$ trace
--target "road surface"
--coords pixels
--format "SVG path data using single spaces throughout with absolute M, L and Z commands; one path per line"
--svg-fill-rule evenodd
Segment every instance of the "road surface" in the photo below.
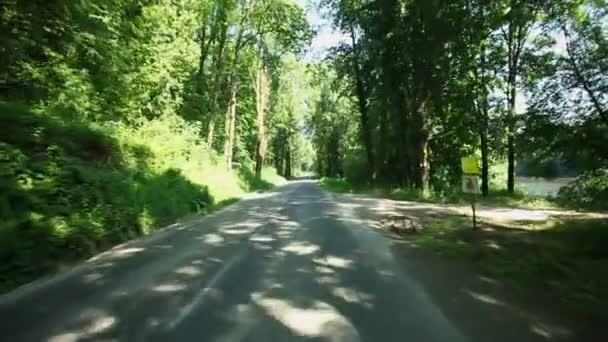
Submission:
M 321 190 L 315 182 L 306 180 L 292 182 L 271 192 L 255 195 L 212 215 L 169 227 L 146 238 L 110 250 L 63 274 L 28 285 L 0 298 L 1 341 L 345 341 L 497 341 L 552 340 L 556 335 L 553 328 L 483 293 L 463 289 L 455 278 L 451 284 L 451 268 L 396 253 L 390 239 L 377 230 L 370 229 L 360 215 L 370 209 Z

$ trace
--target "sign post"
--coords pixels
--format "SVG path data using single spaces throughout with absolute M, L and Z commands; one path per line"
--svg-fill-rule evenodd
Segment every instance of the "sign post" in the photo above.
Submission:
M 479 177 L 479 162 L 477 157 L 465 157 L 461 159 L 461 165 L 463 174 L 462 183 L 462 189 L 464 193 L 471 194 L 471 202 L 473 218 L 473 228 L 476 229 L 477 228 L 476 221 L 476 212 L 475 208 L 476 196 L 480 194 Z

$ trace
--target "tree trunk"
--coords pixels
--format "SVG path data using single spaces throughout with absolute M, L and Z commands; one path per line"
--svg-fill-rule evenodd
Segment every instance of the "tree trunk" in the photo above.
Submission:
M 239 59 L 241 50 L 243 43 L 243 37 L 245 29 L 245 24 L 248 18 L 251 5 L 253 4 L 249 1 L 244 4 L 243 12 L 239 22 L 232 60 L 232 63 L 228 80 L 227 88 L 229 93 L 228 104 L 225 117 L 226 117 L 225 125 L 226 139 L 224 146 L 224 156 L 227 164 L 228 170 L 232 170 L 232 162 L 235 137 L 236 111 L 237 72 Z
M 258 137 L 256 143 L 256 150 L 255 154 L 256 156 L 256 160 L 255 171 L 256 177 L 260 178 L 262 174 L 263 164 L 264 166 L 266 148 L 265 145 L 266 144 L 265 139 L 265 134 L 263 128 L 261 129 L 258 128 Z M 263 120 L 263 118 L 260 119 Z
M 226 138 L 224 146 L 224 153 L 227 169 L 231 171 L 232 167 L 233 153 L 235 137 L 236 115 L 236 87 L 232 88 L 234 89 L 230 89 L 230 101 L 226 112 L 225 119 L 225 132 Z
M 212 116 L 210 119 L 208 126 L 208 129 L 207 144 L 209 148 L 212 148 L 213 142 L 214 144 L 215 125 L 215 115 L 211 114 Z
M 415 187 L 424 194 L 427 194 L 429 190 L 430 167 L 429 158 L 429 142 L 430 138 L 427 126 L 426 119 L 431 112 L 433 107 L 431 103 L 431 96 L 428 90 L 422 87 L 417 90 L 416 102 L 411 103 L 414 105 L 413 110 L 413 118 L 414 130 L 412 138 L 415 150 L 415 154 L 412 159 L 413 167 L 415 171 L 413 179 Z
M 207 53 L 210 45 L 212 41 L 213 37 L 210 38 L 208 44 L 206 41 L 206 27 L 204 22 L 202 26 L 200 38 L 200 48 L 199 67 L 198 74 L 199 82 L 203 82 L 204 69 L 207 57 Z
M 227 108 L 225 112 L 225 127 L 224 125 L 225 132 L 224 153 L 224 157 L 226 161 L 227 169 L 230 170 L 232 169 L 232 162 L 234 145 L 235 137 L 236 115 L 236 94 L 237 88 L 236 81 L 233 80 L 228 82 L 230 85 L 228 89 L 229 93 L 229 100 Z
M 362 69 L 360 62 L 360 55 L 355 35 L 354 27 L 351 22 L 350 32 L 353 50 L 353 67 L 355 73 L 356 89 L 361 126 L 361 137 L 366 152 L 367 162 L 367 172 L 369 181 L 375 179 L 375 162 L 372 144 L 371 133 L 369 121 L 368 108 L 367 102 L 368 102 L 367 94 L 363 80 Z
M 508 33 L 505 37 L 507 41 L 508 55 L 508 59 L 507 64 L 508 68 L 507 87 L 507 98 L 508 104 L 506 121 L 507 139 L 507 160 L 508 164 L 507 169 L 507 190 L 510 194 L 514 192 L 514 136 L 514 120 L 516 100 L 517 62 L 518 57 L 516 51 L 517 50 L 516 45 L 518 43 L 516 37 L 516 26 L 513 15 L 509 22 Z M 511 12 L 515 11 L 516 2 L 511 0 L 510 5 Z
M 279 141 L 280 133 L 278 133 L 274 144 L 275 156 L 274 155 L 275 161 L 275 167 L 278 173 L 282 176 L 285 176 L 283 175 L 284 167 L 284 156 L 283 149 L 281 145 L 276 142 Z
M 224 55 L 227 32 L 227 25 L 223 24 L 220 33 L 220 37 L 218 43 L 218 52 L 216 56 L 214 56 L 213 62 L 214 78 L 210 94 L 209 115 L 210 116 L 208 126 L 207 145 L 212 149 L 214 141 L 217 112 L 219 111 L 218 104 L 219 92 L 220 94 L 222 88 L 221 85 L 224 84 Z
M 378 162 L 376 166 L 378 171 L 377 179 L 379 179 L 383 181 L 387 181 L 390 175 L 390 171 L 386 161 L 388 158 L 388 148 L 389 144 L 388 140 L 389 138 L 389 134 L 386 134 L 389 128 L 388 119 L 388 112 L 384 110 L 379 112 L 379 131 L 384 133 L 379 135 L 377 142 L 377 150 L 376 156 L 378 156 Z
M 510 4 L 508 32 L 503 31 L 504 36 L 507 43 L 508 51 L 508 85 L 507 96 L 508 100 L 507 131 L 507 154 L 508 162 L 507 189 L 509 193 L 513 193 L 515 188 L 515 135 L 516 111 L 517 79 L 519 71 L 520 58 L 525 44 L 538 7 L 532 9 L 532 13 L 528 18 L 523 21 L 517 16 L 525 13 L 523 6 L 526 6 L 526 1 L 521 1 L 511 0 Z
M 479 125 L 479 129 L 482 164 L 481 171 L 481 189 L 483 198 L 489 196 L 489 158 L 488 137 L 489 115 L 488 92 L 488 87 L 486 77 L 487 68 L 486 67 L 486 49 L 484 44 L 480 53 L 480 63 L 479 70 L 475 69 L 476 81 L 478 87 L 480 86 L 482 90 L 478 94 L 479 97 L 477 109 L 480 116 Z M 479 12 L 483 21 L 483 10 Z
M 265 112 L 267 107 L 268 97 L 268 82 L 265 69 L 260 66 L 256 72 L 254 83 L 254 87 L 256 95 L 256 107 L 257 117 L 256 121 L 257 127 L 257 133 L 255 155 L 255 159 L 256 163 L 255 168 L 256 177 L 260 178 L 265 158 L 266 148 L 265 119 Z
M 486 122 L 482 126 L 480 131 L 481 149 L 482 168 L 481 172 L 482 184 L 481 183 L 482 196 L 487 197 L 489 193 L 489 175 L 488 142 L 488 138 L 487 121 L 483 120 Z
M 507 121 L 507 156 L 508 160 L 507 181 L 507 191 L 510 193 L 514 193 L 515 177 L 514 173 L 515 163 L 514 138 L 515 131 L 514 118 L 516 102 L 516 75 L 514 74 L 508 78 L 510 78 L 509 83 L 510 90 L 509 103 L 509 107 Z
M 289 142 L 287 142 L 286 148 L 285 165 L 285 169 L 284 176 L 287 180 L 288 179 L 292 178 L 291 151 Z
M 419 168 L 416 181 L 418 189 L 424 194 L 428 194 L 429 190 L 430 167 L 429 160 L 429 137 L 425 132 L 421 132 L 419 143 Z

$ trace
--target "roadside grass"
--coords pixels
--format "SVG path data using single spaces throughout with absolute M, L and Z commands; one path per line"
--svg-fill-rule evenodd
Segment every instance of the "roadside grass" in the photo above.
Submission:
M 480 222 L 480 229 L 472 230 L 471 218 L 457 215 L 442 215 L 422 218 L 424 230 L 416 234 L 410 234 L 406 238 L 415 247 L 431 251 L 442 256 L 467 259 L 477 266 L 482 274 L 506 284 L 518 294 L 527 298 L 541 296 L 560 303 L 565 309 L 590 322 L 600 322 L 608 320 L 608 225 L 608 219 L 554 219 L 547 222 L 521 221 L 495 222 L 487 220 Z
M 455 191 L 449 194 L 443 194 L 432 192 L 424 194 L 418 191 L 414 191 L 407 189 L 395 188 L 384 186 L 356 185 L 343 178 L 322 178 L 319 183 L 322 188 L 328 191 L 340 193 L 364 194 L 387 198 L 394 200 L 405 201 L 413 201 L 431 203 L 454 204 L 466 204 L 470 203 L 470 196 L 463 194 L 459 191 Z M 481 204 L 491 206 L 513 207 L 533 209 L 553 209 L 560 207 L 549 198 L 530 196 L 520 189 L 516 189 L 515 193 L 511 194 L 505 190 L 500 188 L 495 184 L 491 184 L 490 193 L 487 197 L 478 196 L 476 201 Z
M 256 178 L 248 164 L 227 172 L 222 159 L 199 142 L 200 133 L 185 129 L 183 119 L 176 117 L 142 121 L 136 129 L 117 122 L 103 126 L 84 122 L 64 121 L 49 115 L 35 114 L 29 108 L 0 103 L 0 189 L 0 294 L 45 275 L 52 274 L 123 242 L 148 234 L 159 228 L 194 215 L 207 214 L 235 202 L 248 192 L 270 189 L 273 185 L 284 182 L 273 170 L 265 169 L 261 179 Z

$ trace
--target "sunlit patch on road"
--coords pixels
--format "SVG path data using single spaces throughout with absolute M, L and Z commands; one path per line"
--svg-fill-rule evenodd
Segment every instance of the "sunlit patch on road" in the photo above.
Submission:
M 111 258 L 121 258 L 128 257 L 141 252 L 145 250 L 144 248 L 134 247 L 130 247 L 132 248 L 121 248 L 108 252 L 108 257 Z
M 274 239 L 271 235 L 261 234 L 254 234 L 249 240 L 253 242 L 270 242 L 275 241 L 275 237 Z
M 336 276 L 330 275 L 323 275 L 316 278 L 315 279 L 316 282 L 322 285 L 327 285 L 332 286 L 340 283 L 340 279 Z
M 324 257 L 314 258 L 313 260 L 316 264 L 333 267 L 345 269 L 350 268 L 353 262 L 350 260 L 340 257 L 332 255 L 328 255 Z
M 572 335 L 572 332 L 570 330 L 559 327 L 546 324 L 540 322 L 536 322 L 530 326 L 531 332 L 537 335 L 549 340 L 562 339 Z
M 117 318 L 102 311 L 98 310 L 90 310 L 85 313 L 81 319 L 84 323 L 84 326 L 76 331 L 69 331 L 51 336 L 46 340 L 49 342 L 66 342 L 79 341 L 94 337 L 99 334 L 101 334 L 113 328 L 118 322 Z
M 285 300 L 275 298 L 265 297 L 257 292 L 251 295 L 252 300 L 268 314 L 280 322 L 294 333 L 300 336 L 313 337 L 323 337 L 329 341 L 344 341 L 355 342 L 360 340 L 359 334 L 354 326 L 346 317 L 341 314 L 332 306 L 324 302 L 316 301 L 309 307 L 305 308 L 298 307 Z
M 319 250 L 319 246 L 307 242 L 296 241 L 292 242 L 280 249 L 283 251 L 298 255 L 308 255 L 313 254 Z
M 469 290 L 464 291 L 473 298 L 478 301 L 488 304 L 503 306 L 505 305 L 505 303 L 491 296 L 473 291 Z
M 186 289 L 186 285 L 178 283 L 171 283 L 167 284 L 164 284 L 158 285 L 153 288 L 153 291 L 162 292 L 174 292 L 181 291 L 185 289 Z
M 314 268 L 314 269 L 316 273 L 325 274 L 331 274 L 335 273 L 335 270 L 331 268 L 324 266 L 320 266 L 316 265 Z
M 200 269 L 197 268 L 192 266 L 184 266 L 179 268 L 174 272 L 182 275 L 191 276 L 195 276 L 200 274 L 201 273 Z
M 332 294 L 337 297 L 340 298 L 346 302 L 350 303 L 354 303 L 362 305 L 369 309 L 373 308 L 373 302 L 374 296 L 352 288 L 338 286 L 331 289 Z
M 217 246 L 221 245 L 225 240 L 223 237 L 218 234 L 213 233 L 209 233 L 201 237 L 201 240 L 206 244 Z
M 84 276 L 83 277 L 83 281 L 86 283 L 93 283 L 103 278 L 105 276 L 101 273 L 95 272 L 96 273 L 91 273 Z

